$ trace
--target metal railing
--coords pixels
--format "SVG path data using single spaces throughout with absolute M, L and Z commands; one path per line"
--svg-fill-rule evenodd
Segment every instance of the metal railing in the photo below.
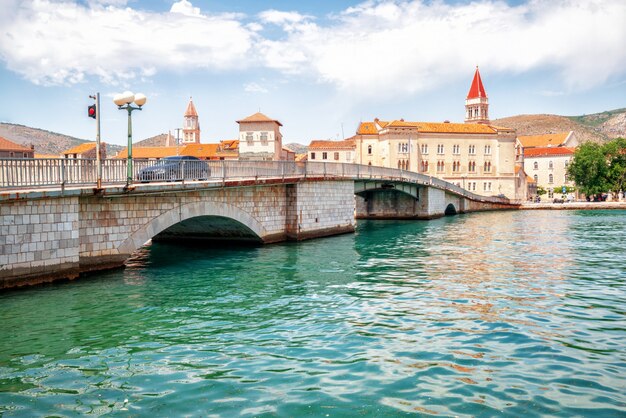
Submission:
M 505 198 L 477 195 L 446 181 L 419 173 L 397 169 L 366 165 L 338 163 L 281 161 L 271 161 L 181 160 L 175 163 L 163 160 L 145 160 L 135 159 L 133 163 L 133 181 L 137 183 L 173 181 L 194 181 L 198 180 L 224 183 L 231 180 L 285 178 L 302 178 L 319 177 L 333 179 L 365 179 L 408 182 L 442 189 L 477 201 L 497 203 L 518 203 Z M 52 158 L 48 159 L 0 159 L 0 190 L 21 190 L 45 187 L 96 186 L 97 180 L 97 167 L 95 159 L 77 159 Z M 127 179 L 127 161 L 123 159 L 104 159 L 102 163 L 102 185 L 118 185 L 125 184 Z

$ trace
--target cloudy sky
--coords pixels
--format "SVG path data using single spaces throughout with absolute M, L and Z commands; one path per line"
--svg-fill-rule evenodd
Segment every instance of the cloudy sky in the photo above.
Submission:
M 113 94 L 126 90 L 145 93 L 149 99 L 142 112 L 133 112 L 134 140 L 181 128 L 182 116 L 191 95 L 199 113 L 203 143 L 237 137 L 236 120 L 260 111 L 282 122 L 285 141 L 308 144 L 312 139 L 338 139 L 352 135 L 359 121 L 376 118 L 430 121 L 463 121 L 465 99 L 475 67 L 479 66 L 489 98 L 491 118 L 537 113 L 576 115 L 626 107 L 626 0 L 431 0 L 372 0 L 363 2 L 344 0 L 291 1 L 247 0 L 233 1 L 197 0 L 0 0 L 0 121 L 22 124 L 94 140 L 96 123 L 85 115 L 90 93 L 102 93 L 102 139 L 117 144 L 126 143 L 126 115 L 111 102 Z

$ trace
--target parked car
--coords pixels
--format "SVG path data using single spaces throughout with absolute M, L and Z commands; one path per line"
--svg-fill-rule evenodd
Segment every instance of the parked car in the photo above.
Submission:
M 204 161 L 192 156 L 170 156 L 159 160 L 153 165 L 142 169 L 138 172 L 137 179 L 142 182 L 157 181 L 161 180 L 173 181 L 203 179 L 207 179 L 210 175 L 210 169 L 207 163 Z

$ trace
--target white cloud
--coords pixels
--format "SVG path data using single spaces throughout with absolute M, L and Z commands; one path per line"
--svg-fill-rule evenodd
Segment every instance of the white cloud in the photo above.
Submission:
M 269 91 L 268 89 L 255 82 L 251 82 L 244 85 L 244 91 L 248 92 L 257 93 L 268 93 Z
M 485 71 L 518 73 L 533 70 L 557 70 L 568 89 L 585 89 L 601 84 L 611 77 L 624 73 L 626 65 L 626 3 L 622 0 L 593 0 L 582 2 L 563 0 L 546 2 L 534 1 L 518 6 L 510 6 L 503 2 L 487 0 L 451 5 L 440 2 L 384 0 L 364 3 L 346 10 L 329 25 L 321 26 L 308 22 L 287 33 L 285 39 L 260 42 L 267 66 L 291 73 L 308 73 L 353 94 L 376 97 L 410 93 L 436 87 L 454 78 L 467 77 L 475 65 L 480 65 Z
M 177 13 L 182 14 L 188 16 L 202 16 L 198 7 L 194 7 L 191 2 L 185 0 L 181 0 L 172 4 L 170 11 L 172 13 Z
M 484 75 L 504 72 L 553 71 L 561 77 L 563 83 L 548 90 L 560 91 L 588 89 L 626 74 L 626 2 L 622 0 L 531 0 L 515 7 L 499 0 L 480 0 L 450 4 L 441 1 L 371 0 L 351 7 L 323 22 L 295 11 L 267 10 L 254 17 L 232 14 L 212 15 L 203 13 L 188 0 L 181 0 L 173 4 L 168 14 L 115 6 L 134 3 L 123 0 L 90 0 L 90 6 L 55 0 L 4 0 L 11 6 L 0 12 L 0 58 L 9 69 L 38 84 L 62 84 L 81 83 L 94 75 L 111 84 L 129 82 L 136 78 L 148 78 L 161 71 L 218 70 L 242 70 L 263 67 L 333 85 L 341 92 L 352 96 L 389 97 L 431 89 L 455 79 L 468 77 L 475 65 L 480 65 Z
M 35 84 L 68 84 L 84 82 L 87 77 L 97 76 L 107 83 L 124 83 L 137 77 L 154 75 L 157 71 L 175 69 L 195 70 L 201 68 L 221 70 L 239 68 L 252 44 L 254 33 L 247 29 L 236 19 L 231 16 L 202 16 L 199 12 L 191 16 L 179 13 L 155 13 L 111 6 L 99 6 L 89 7 L 67 2 L 55 2 L 48 0 L 29 0 L 12 10 L 12 19 L 5 20 L 0 36 L 0 56 L 9 69 L 20 74 Z

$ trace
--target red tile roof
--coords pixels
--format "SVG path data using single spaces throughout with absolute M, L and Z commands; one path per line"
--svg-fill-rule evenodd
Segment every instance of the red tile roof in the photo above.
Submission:
M 560 132 L 562 133 L 546 134 L 540 135 L 522 136 L 518 136 L 519 141 L 524 148 L 531 147 L 536 147 L 559 146 L 564 144 L 571 132 Z
M 62 153 L 63 155 L 76 154 L 83 154 L 95 148 L 96 146 L 96 142 L 87 142 L 89 143 L 84 143 L 71 148 L 71 149 L 67 150 Z
M 379 132 L 378 131 L 374 122 L 361 122 L 358 127 L 356 133 L 360 135 L 375 135 Z
M 188 106 L 184 115 L 185 117 L 192 116 L 197 117 L 198 115 L 195 107 L 191 98 L 188 104 Z
M 468 99 L 487 97 L 484 88 L 478 68 L 477 66 L 474 77 L 470 89 L 468 93 L 467 98 Z
M 354 138 L 341 141 L 319 140 L 313 140 L 308 147 L 308 149 L 354 149 L 356 147 Z
M 27 151 L 31 151 L 33 150 L 29 147 L 24 146 L 17 144 L 2 137 L 0 137 L 0 150 L 13 151 L 18 151 L 22 152 Z
M 573 155 L 575 151 L 573 148 L 561 147 L 537 147 L 535 148 L 529 148 L 524 150 L 524 157 L 531 157 L 552 156 L 556 156 Z
M 278 120 L 274 120 L 259 112 L 256 113 L 245 118 L 241 120 L 236 121 L 237 123 L 256 122 L 274 122 L 278 124 L 279 126 L 283 126 Z

